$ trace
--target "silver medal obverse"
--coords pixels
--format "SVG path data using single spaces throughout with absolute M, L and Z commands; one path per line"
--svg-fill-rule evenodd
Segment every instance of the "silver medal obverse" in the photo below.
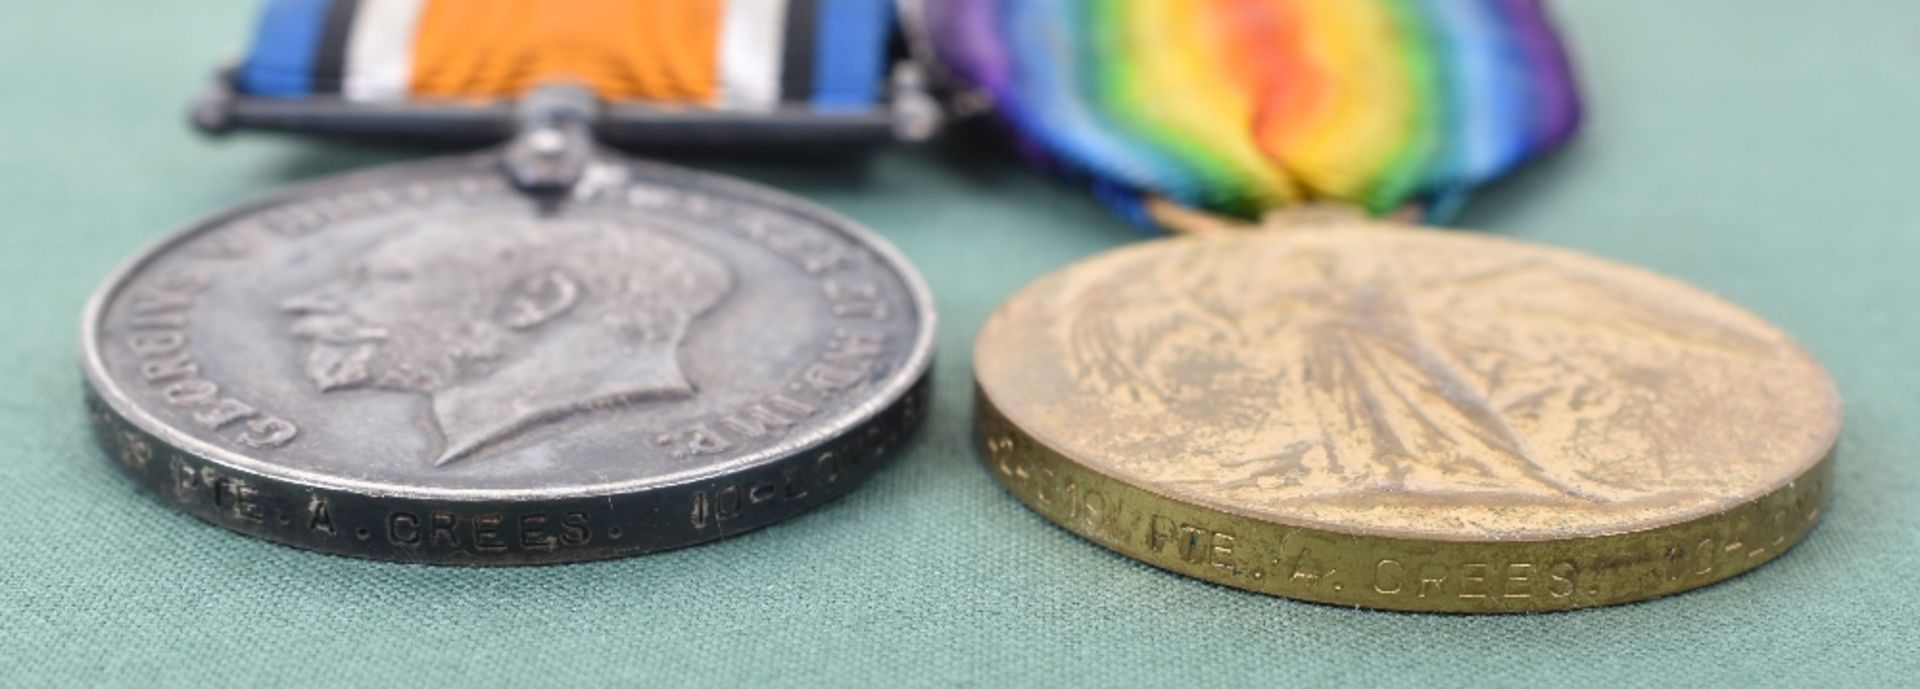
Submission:
M 597 559 L 683 546 L 767 525 L 840 496 L 867 476 L 917 426 L 922 414 L 935 327 L 930 297 L 918 275 L 891 247 L 853 223 L 797 198 L 745 183 L 595 152 L 578 170 L 578 180 L 551 193 L 531 193 L 502 171 L 511 156 L 492 153 L 379 169 L 295 187 L 198 222 L 131 260 L 96 293 L 83 319 L 82 347 L 93 420 L 103 443 L 127 473 L 166 502 L 220 526 L 286 544 L 347 555 L 433 563 L 512 564 Z

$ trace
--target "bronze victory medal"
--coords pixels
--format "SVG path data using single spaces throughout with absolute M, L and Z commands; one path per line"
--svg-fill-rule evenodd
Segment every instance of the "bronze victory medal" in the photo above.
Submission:
M 988 321 L 976 344 L 980 435 L 992 471 L 1012 493 L 1055 523 L 1108 547 L 1161 568 L 1240 588 L 1327 603 L 1402 610 L 1476 612 L 1535 611 L 1613 604 L 1681 591 L 1739 574 L 1780 554 L 1809 531 L 1827 499 L 1840 412 L 1838 394 L 1820 367 L 1781 331 L 1733 305 L 1676 281 L 1579 254 L 1489 237 L 1350 220 L 1324 227 L 1169 239 L 1124 248 L 1057 271 L 1010 298 Z
M 765 525 L 841 495 L 872 471 L 919 421 L 932 352 L 933 316 L 925 286 L 899 255 L 866 230 L 811 204 L 760 187 L 594 151 L 572 186 L 547 194 L 516 188 L 499 153 L 391 167 L 304 185 L 217 215 L 168 238 L 128 264 L 98 292 L 84 320 L 82 343 L 94 419 L 104 442 L 127 472 L 167 502 L 206 520 L 262 538 L 330 552 L 407 561 L 502 564 L 592 559 L 682 546 Z

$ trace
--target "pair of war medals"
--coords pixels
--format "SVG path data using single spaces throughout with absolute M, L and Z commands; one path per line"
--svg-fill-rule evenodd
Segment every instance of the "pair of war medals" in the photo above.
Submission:
M 111 277 L 87 307 L 81 342 L 94 426 L 123 470 L 161 499 L 197 517 L 256 537 L 332 553 L 411 562 L 489 565 L 592 560 L 686 546 L 767 525 L 847 493 L 913 432 L 925 413 L 936 322 L 927 288 L 905 259 L 872 232 L 815 205 L 756 185 L 624 158 L 593 145 L 591 96 L 559 90 L 535 94 L 516 117 L 520 133 L 500 151 L 369 171 L 301 185 L 196 222 L 139 255 Z M 1300 213 L 1266 230 L 1152 240 L 1071 265 L 1019 291 L 989 319 L 975 343 L 976 429 L 985 465 L 1015 497 L 1066 530 L 1154 566 L 1230 586 L 1307 600 L 1386 609 L 1470 612 L 1537 611 L 1608 605 L 1677 592 L 1736 575 L 1778 555 L 1809 532 L 1830 492 L 1839 398 L 1819 366 L 1783 333 L 1737 307 L 1670 279 L 1566 251 L 1361 219 Z

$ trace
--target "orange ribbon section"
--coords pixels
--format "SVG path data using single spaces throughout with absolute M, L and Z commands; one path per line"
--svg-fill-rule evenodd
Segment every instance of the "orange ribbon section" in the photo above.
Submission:
M 411 89 L 416 96 L 483 99 L 513 97 L 538 84 L 553 81 L 576 81 L 589 87 L 606 99 L 710 102 L 716 97 L 718 40 L 723 9 L 721 0 L 684 0 L 636 3 L 629 0 L 463 0 L 426 3 L 416 36 Z

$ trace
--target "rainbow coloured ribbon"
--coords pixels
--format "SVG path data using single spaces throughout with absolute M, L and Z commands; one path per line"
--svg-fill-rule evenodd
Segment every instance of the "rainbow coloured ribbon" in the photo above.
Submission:
M 826 112 L 874 108 L 880 103 L 886 74 L 886 46 L 893 30 L 893 4 L 882 0 L 269 0 L 235 84 L 246 95 L 274 98 L 338 97 L 353 102 L 389 102 L 413 99 L 512 99 L 546 81 L 564 80 L 583 83 L 608 101 L 647 101 L 746 111 L 793 107 Z
M 1110 201 L 1135 217 L 1140 198 L 1153 197 L 1242 217 L 1308 200 L 1337 200 L 1381 214 L 1414 202 L 1444 214 L 1474 189 L 1565 143 L 1577 128 L 1582 113 L 1566 50 L 1537 0 L 927 0 L 921 11 L 935 56 L 956 77 L 989 96 L 1004 121 L 1056 171 L 1090 181 Z

